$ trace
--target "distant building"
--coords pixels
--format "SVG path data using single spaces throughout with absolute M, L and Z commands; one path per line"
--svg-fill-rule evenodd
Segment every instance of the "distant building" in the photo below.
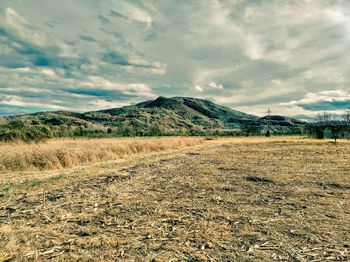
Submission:
M 350 124 L 346 122 L 342 121 L 334 121 L 331 123 L 317 123 L 310 125 L 309 135 L 316 138 L 323 139 L 333 139 L 336 134 L 337 139 L 350 139 Z
M 338 138 L 343 139 L 350 139 L 350 130 L 340 130 L 338 134 Z M 332 130 L 330 128 L 326 128 L 323 132 L 323 138 L 327 139 L 331 139 L 334 138 L 333 135 Z

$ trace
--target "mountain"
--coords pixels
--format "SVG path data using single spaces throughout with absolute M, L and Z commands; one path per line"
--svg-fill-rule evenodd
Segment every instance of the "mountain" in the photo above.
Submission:
M 286 134 L 291 133 L 300 132 L 306 123 L 290 118 L 281 116 L 259 117 L 234 110 L 228 107 L 218 105 L 208 100 L 186 97 L 177 97 L 167 98 L 161 96 L 154 100 L 146 101 L 134 105 L 97 111 L 93 111 L 84 113 L 78 113 L 66 111 L 46 112 L 42 112 L 18 116 L 6 117 L 0 124 L 0 130 L 8 129 L 25 128 L 29 130 L 43 130 L 55 137 L 76 136 L 105 136 L 106 134 L 123 136 L 134 135 L 183 135 L 190 134 L 194 135 L 217 134 L 232 134 L 242 132 L 247 135 L 253 133 L 259 134 L 266 131 L 268 122 L 273 133 L 281 133 Z
M 252 120 L 257 121 L 258 117 L 240 112 L 223 106 L 218 105 L 210 101 L 200 99 L 184 97 L 175 97 L 171 98 L 159 97 L 157 99 L 140 103 L 133 106 L 127 106 L 120 108 L 116 108 L 92 112 L 88 112 L 84 114 L 86 118 L 95 123 L 112 124 L 121 125 L 128 121 L 134 121 L 138 125 L 142 126 L 153 125 L 158 125 L 165 129 L 190 128 L 198 127 L 207 128 L 216 128 L 223 129 L 238 128 L 242 122 Z

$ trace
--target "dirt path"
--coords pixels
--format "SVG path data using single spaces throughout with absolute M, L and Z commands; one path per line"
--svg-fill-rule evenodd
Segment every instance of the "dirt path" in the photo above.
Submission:
M 181 150 L 177 154 L 160 155 L 121 167 L 111 169 L 100 175 L 70 180 L 66 183 L 52 181 L 50 185 L 40 185 L 26 194 L 0 199 L 0 259 L 11 261 L 45 260 L 62 261 L 78 260 L 83 261 L 272 261 L 346 261 L 350 259 L 350 144 L 322 144 L 303 142 L 274 141 L 267 143 L 217 143 Z

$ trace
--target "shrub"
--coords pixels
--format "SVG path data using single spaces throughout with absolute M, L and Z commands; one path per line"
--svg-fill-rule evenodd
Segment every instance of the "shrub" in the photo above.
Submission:
M 0 141 L 7 142 L 13 141 L 20 140 L 27 142 L 39 142 L 49 138 L 53 138 L 53 135 L 49 128 L 41 126 L 42 127 L 24 127 L 21 125 L 16 125 L 16 128 L 4 128 L 0 129 Z M 11 124 L 13 127 L 12 123 Z

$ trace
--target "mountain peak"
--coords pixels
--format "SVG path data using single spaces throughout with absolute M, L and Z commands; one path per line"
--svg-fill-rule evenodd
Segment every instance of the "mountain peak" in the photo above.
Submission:
M 177 99 L 173 98 L 168 98 L 161 96 L 158 97 L 158 98 L 145 104 L 144 107 L 160 107 L 162 108 L 174 110 L 179 108 L 181 105 L 181 104 Z

